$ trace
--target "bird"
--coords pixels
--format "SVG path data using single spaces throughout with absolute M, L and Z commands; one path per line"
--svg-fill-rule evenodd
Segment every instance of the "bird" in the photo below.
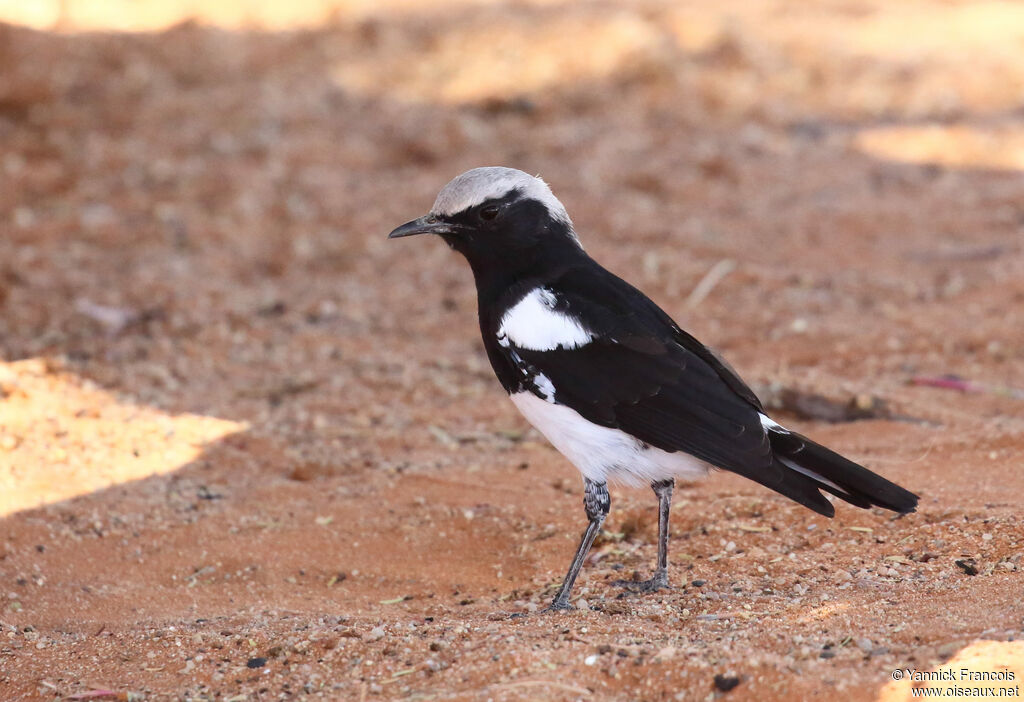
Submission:
M 826 517 L 834 517 L 835 507 L 822 491 L 860 508 L 879 507 L 902 514 L 915 511 L 919 496 L 770 418 L 755 393 L 719 355 L 698 341 L 638 289 L 604 268 L 585 252 L 566 209 L 543 180 L 515 168 L 479 167 L 460 174 L 442 188 L 428 214 L 394 228 L 388 239 L 434 234 L 468 261 L 476 286 L 479 323 L 484 349 L 498 380 L 520 412 L 583 476 L 583 507 L 588 523 L 560 588 L 544 612 L 569 611 L 571 590 L 611 507 L 608 482 L 651 487 L 659 502 L 658 556 L 651 579 L 616 583 L 646 593 L 668 587 L 668 551 L 670 507 L 676 479 L 692 481 L 717 468 L 740 474 Z

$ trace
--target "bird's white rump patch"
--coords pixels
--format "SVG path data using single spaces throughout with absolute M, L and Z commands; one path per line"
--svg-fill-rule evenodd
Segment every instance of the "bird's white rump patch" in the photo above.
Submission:
M 532 290 L 506 312 L 502 318 L 498 332 L 498 343 L 506 347 L 510 342 L 519 348 L 538 351 L 547 351 L 559 348 L 570 349 L 581 347 L 590 342 L 594 336 L 575 317 L 555 310 L 556 299 L 554 293 L 541 287 Z
M 675 477 L 691 480 L 705 476 L 710 468 L 708 464 L 690 455 L 680 452 L 670 453 L 643 443 L 622 430 L 600 426 L 587 420 L 570 407 L 544 400 L 529 392 L 510 394 L 510 399 L 529 422 L 586 477 L 596 482 L 610 481 L 634 485 L 640 485 Z

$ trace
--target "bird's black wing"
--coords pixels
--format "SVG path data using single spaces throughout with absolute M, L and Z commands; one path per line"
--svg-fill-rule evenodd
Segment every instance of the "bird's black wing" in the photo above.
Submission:
M 587 419 L 603 426 L 619 428 L 647 443 L 669 451 L 684 451 L 724 468 L 770 464 L 770 447 L 759 416 L 759 402 L 746 385 L 695 339 L 681 331 L 669 317 L 637 289 L 596 265 L 572 267 L 543 286 L 555 295 L 555 310 L 576 319 L 593 337 L 589 343 L 576 348 L 539 351 L 515 347 L 518 356 L 553 382 L 556 403 L 567 405 Z
M 555 310 L 571 316 L 592 334 L 591 342 L 575 348 L 540 351 L 514 347 L 510 349 L 532 368 L 547 377 L 555 389 L 554 402 L 570 407 L 588 420 L 602 426 L 621 429 L 645 443 L 670 452 L 681 451 L 754 480 L 820 512 L 831 513 L 831 507 L 811 480 L 787 468 L 774 458 L 770 439 L 761 421 L 761 406 L 756 396 L 734 372 L 693 337 L 680 330 L 670 317 L 638 290 L 595 264 L 572 267 L 542 285 L 555 296 Z

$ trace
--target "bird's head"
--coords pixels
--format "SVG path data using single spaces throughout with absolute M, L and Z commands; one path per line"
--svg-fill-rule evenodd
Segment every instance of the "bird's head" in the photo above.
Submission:
M 440 235 L 451 247 L 464 255 L 475 269 L 493 264 L 506 266 L 517 260 L 529 259 L 541 251 L 571 250 L 580 251 L 580 246 L 565 208 L 543 180 L 516 169 L 501 167 L 483 167 L 470 170 L 456 177 L 442 189 L 428 214 L 400 226 L 390 233 L 389 239 L 422 234 Z

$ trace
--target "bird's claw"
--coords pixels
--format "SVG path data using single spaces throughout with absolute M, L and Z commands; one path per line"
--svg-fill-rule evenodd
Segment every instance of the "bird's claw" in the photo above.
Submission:
M 543 614 L 560 613 L 575 610 L 576 608 L 567 601 L 563 600 L 559 600 L 555 599 L 548 607 L 541 609 L 538 613 Z

